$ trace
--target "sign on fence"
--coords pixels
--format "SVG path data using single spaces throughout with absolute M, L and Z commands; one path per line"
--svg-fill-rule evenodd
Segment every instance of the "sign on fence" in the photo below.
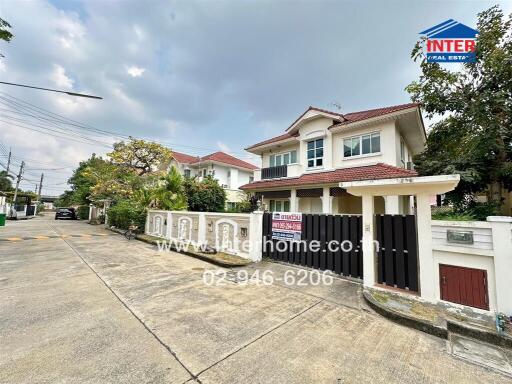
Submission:
M 276 212 L 272 212 L 272 239 L 282 240 L 301 241 L 302 225 L 302 213 Z

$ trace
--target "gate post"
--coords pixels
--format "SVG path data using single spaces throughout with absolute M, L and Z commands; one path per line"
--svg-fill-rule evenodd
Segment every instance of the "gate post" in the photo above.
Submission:
M 439 273 L 434 270 L 434 265 L 432 247 L 431 209 L 430 204 L 430 195 L 423 193 L 416 195 L 417 211 L 417 218 L 418 253 L 420 296 L 431 300 L 436 300 L 435 294 L 434 277 L 434 273 Z
M 262 253 L 263 249 L 262 245 L 263 239 L 263 211 L 255 211 L 250 214 L 250 227 L 249 231 L 250 250 L 249 254 L 252 261 L 260 261 L 262 258 Z
M 363 230 L 362 239 L 363 261 L 363 280 L 364 286 L 372 287 L 375 283 L 376 280 L 375 275 L 375 264 L 374 239 L 374 196 L 369 194 L 362 194 L 362 222 Z

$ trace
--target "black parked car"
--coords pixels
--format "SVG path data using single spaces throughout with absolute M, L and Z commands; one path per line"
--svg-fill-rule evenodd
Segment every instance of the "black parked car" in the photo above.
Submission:
M 78 219 L 77 214 L 75 208 L 58 208 L 55 215 L 55 220 L 62 219 L 67 219 L 76 220 Z

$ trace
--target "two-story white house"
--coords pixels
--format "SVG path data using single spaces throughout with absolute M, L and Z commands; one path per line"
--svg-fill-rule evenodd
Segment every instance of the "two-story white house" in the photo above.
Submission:
M 258 143 L 245 149 L 251 153 L 260 155 L 262 160 L 262 169 L 255 171 L 254 182 L 243 185 L 240 189 L 253 192 L 261 197 L 264 208 L 271 211 L 288 211 L 308 213 L 347 214 L 360 214 L 362 210 L 361 198 L 350 195 L 339 187 L 339 183 L 349 181 L 407 177 L 416 175 L 411 162 L 412 156 L 422 151 L 427 140 L 419 105 L 412 103 L 401 105 L 343 114 L 312 107 L 310 107 L 291 124 L 284 134 Z M 375 213 L 409 213 L 411 203 L 408 197 L 389 196 L 391 197 L 375 197 Z
M 226 201 L 226 208 L 230 209 L 234 208 L 236 204 L 242 200 L 244 192 L 240 190 L 240 186 L 250 183 L 254 181 L 254 172 L 260 169 L 256 166 L 220 151 L 201 157 L 197 157 L 178 152 L 173 151 L 173 158 L 171 162 L 171 166 L 175 166 L 184 177 L 196 177 L 200 182 L 204 177 L 211 176 L 216 179 L 219 183 L 226 191 L 227 198 Z

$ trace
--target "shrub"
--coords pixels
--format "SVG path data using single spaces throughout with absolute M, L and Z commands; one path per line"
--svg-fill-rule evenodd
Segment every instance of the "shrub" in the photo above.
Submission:
M 138 226 L 139 231 L 143 231 L 144 229 L 146 217 L 146 213 L 145 209 L 139 207 L 132 202 L 127 200 L 123 200 L 116 203 L 115 205 L 108 209 L 107 215 L 108 217 L 108 224 L 117 228 L 123 229 L 127 229 L 131 224 Z
M 80 205 L 77 210 L 77 214 L 79 219 L 85 220 L 89 218 L 89 209 L 90 209 L 88 205 Z
M 218 181 L 209 176 L 199 182 L 194 179 L 186 179 L 184 185 L 188 201 L 188 208 L 190 211 L 211 212 L 223 212 L 225 208 L 226 194 L 225 190 L 218 184 Z

